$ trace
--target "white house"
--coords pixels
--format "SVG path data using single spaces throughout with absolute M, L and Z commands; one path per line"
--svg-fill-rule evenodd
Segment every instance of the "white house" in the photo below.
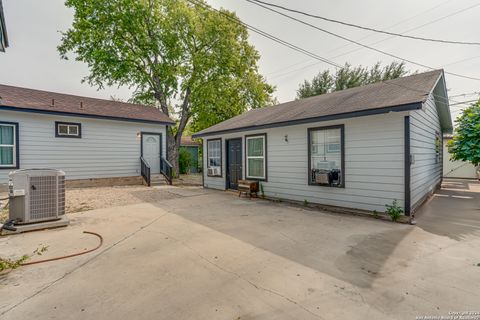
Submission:
M 204 187 L 219 189 L 236 189 L 238 179 L 259 180 L 267 197 L 278 198 L 335 206 L 367 210 L 385 211 L 385 205 L 397 200 L 408 216 L 440 185 L 442 178 L 442 134 L 452 130 L 452 125 L 443 71 L 437 70 L 392 80 L 294 101 L 250 111 L 199 132 L 193 136 L 204 138 Z
M 166 129 L 174 122 L 156 108 L 140 105 L 28 89 L 4 85 L 0 85 L 0 186 L 7 184 L 9 171 L 20 168 L 55 168 L 65 171 L 67 181 L 75 180 L 80 183 L 142 183 L 141 174 L 145 180 L 150 180 L 150 175 L 161 174 L 161 165 L 166 166 Z
M 451 154 L 449 153 L 447 145 L 448 141 L 452 139 L 452 135 L 444 135 L 443 151 L 445 155 L 443 159 L 443 176 L 445 177 L 452 178 L 473 179 L 477 178 L 476 170 L 475 166 L 471 163 L 457 160 L 453 161 L 451 159 Z

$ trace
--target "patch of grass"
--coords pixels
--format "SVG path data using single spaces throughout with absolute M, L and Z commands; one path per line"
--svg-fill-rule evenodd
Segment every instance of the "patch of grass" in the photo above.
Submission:
M 42 255 L 48 250 L 48 246 L 42 245 L 41 245 L 36 249 L 35 249 L 31 255 L 24 254 L 24 255 L 17 259 L 13 259 L 1 258 L 0 256 L 0 274 L 5 271 L 13 270 L 16 269 L 21 266 L 21 264 L 25 262 L 33 256 L 36 255 Z
M 8 259 L 0 258 L 0 272 L 2 272 L 6 270 L 12 270 L 17 268 L 24 262 L 29 259 L 29 256 L 27 255 L 23 255 L 21 258 L 17 259 L 12 259 L 14 260 Z
M 2 207 L 0 209 L 0 223 L 1 223 L 5 222 L 8 218 L 9 212 L 8 205 L 4 207 L 3 206 L 4 204 L 2 203 Z
M 303 204 L 306 208 L 307 207 L 309 203 L 305 198 Z
M 398 205 L 397 200 L 394 200 L 391 206 L 387 204 L 386 207 L 387 208 L 386 212 L 390 217 L 393 222 L 395 222 L 400 218 L 403 213 L 403 209 Z

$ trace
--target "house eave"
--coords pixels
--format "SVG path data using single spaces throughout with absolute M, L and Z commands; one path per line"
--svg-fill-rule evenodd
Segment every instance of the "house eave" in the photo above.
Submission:
M 344 119 L 367 116 L 382 114 L 393 112 L 400 112 L 422 109 L 422 102 L 416 102 L 414 103 L 366 110 L 364 110 L 347 113 L 338 114 L 316 117 L 292 120 L 259 125 L 249 126 L 209 132 L 204 133 L 200 132 L 192 135 L 193 138 L 198 138 L 222 134 L 257 130 L 269 128 L 288 126 L 318 122 Z
M 77 117 L 98 119 L 120 121 L 133 122 L 146 123 L 166 125 L 166 126 L 171 125 L 176 123 L 172 121 L 162 121 L 142 119 L 127 118 L 121 117 L 110 116 L 98 115 L 79 113 L 60 111 L 50 110 L 44 110 L 29 108 L 23 108 L 15 107 L 11 106 L 1 105 L 0 110 L 19 112 L 44 114 L 64 116 Z

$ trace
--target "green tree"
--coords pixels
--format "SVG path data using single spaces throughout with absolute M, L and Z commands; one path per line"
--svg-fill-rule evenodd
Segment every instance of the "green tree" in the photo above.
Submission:
M 480 100 L 473 105 L 463 111 L 461 116 L 456 119 L 457 126 L 452 140 L 449 141 L 448 146 L 449 152 L 451 155 L 452 160 L 458 160 L 471 162 L 477 169 L 480 164 Z
M 63 34 L 61 43 L 58 49 L 62 58 L 67 59 L 68 54 L 73 53 L 77 60 L 85 62 L 89 68 L 89 75 L 82 80 L 100 88 L 114 85 L 121 86 L 125 85 L 134 89 L 133 101 L 145 103 L 159 108 L 166 114 L 177 120 L 177 125 L 168 129 L 169 159 L 175 168 L 174 172 L 179 172 L 178 156 L 181 137 L 188 123 L 199 130 L 239 114 L 250 108 L 259 108 L 270 102 L 273 89 L 258 72 L 259 53 L 248 42 L 248 33 L 245 27 L 233 20 L 238 19 L 234 13 L 224 10 L 220 14 L 202 6 L 195 6 L 184 0 L 66 0 L 66 6 L 74 9 L 73 25 Z
M 179 169 L 181 174 L 185 174 L 189 173 L 189 170 L 193 163 L 193 160 L 191 154 L 188 150 L 187 148 L 181 147 L 179 151 Z
M 347 63 L 344 67 L 340 68 L 333 74 L 328 70 L 319 72 L 311 81 L 305 80 L 299 87 L 297 91 L 297 99 L 343 90 L 350 88 L 396 78 L 406 75 L 408 73 L 403 62 L 394 62 L 382 68 L 380 62 L 379 62 L 369 69 L 361 66 L 353 67 Z

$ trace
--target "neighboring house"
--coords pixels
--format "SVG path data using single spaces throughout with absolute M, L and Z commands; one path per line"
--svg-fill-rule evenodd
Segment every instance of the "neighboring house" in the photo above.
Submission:
M 0 85 L 0 184 L 7 184 L 9 171 L 19 168 L 53 168 L 65 170 L 67 180 L 81 180 L 87 183 L 91 179 L 107 178 L 99 183 L 141 183 L 142 167 L 146 172 L 145 166 L 141 166 L 141 155 L 150 168 L 151 175 L 159 174 L 162 159 L 166 158 L 166 127 L 175 123 L 156 108 L 146 106 L 22 88 L 4 85 Z
M 2 0 L 0 0 L 0 50 L 1 52 L 5 52 L 5 48 L 7 48 L 9 46 L 7 34 L 5 19 L 2 2 Z
M 201 131 L 192 136 L 204 138 L 204 187 L 219 189 L 236 189 L 238 178 L 259 180 L 267 197 L 288 199 L 297 201 L 383 212 L 386 204 L 391 204 L 395 200 L 404 208 L 407 215 L 414 211 L 427 197 L 439 187 L 442 179 L 441 138 L 443 133 L 451 132 L 452 124 L 443 71 L 437 70 L 378 83 L 294 101 L 250 111 Z
M 474 165 L 468 162 L 460 161 L 454 161 L 450 160 L 451 156 L 448 150 L 447 145 L 448 141 L 452 139 L 452 135 L 445 135 L 444 137 L 443 150 L 444 154 L 443 163 L 443 176 L 451 178 L 458 178 L 475 179 L 477 178 L 476 171 Z
M 180 148 L 188 151 L 190 155 L 191 163 L 189 170 L 188 168 L 188 173 L 198 173 L 199 171 L 199 151 L 200 145 L 197 141 L 193 140 L 191 136 L 182 136 L 181 139 L 181 143 Z

